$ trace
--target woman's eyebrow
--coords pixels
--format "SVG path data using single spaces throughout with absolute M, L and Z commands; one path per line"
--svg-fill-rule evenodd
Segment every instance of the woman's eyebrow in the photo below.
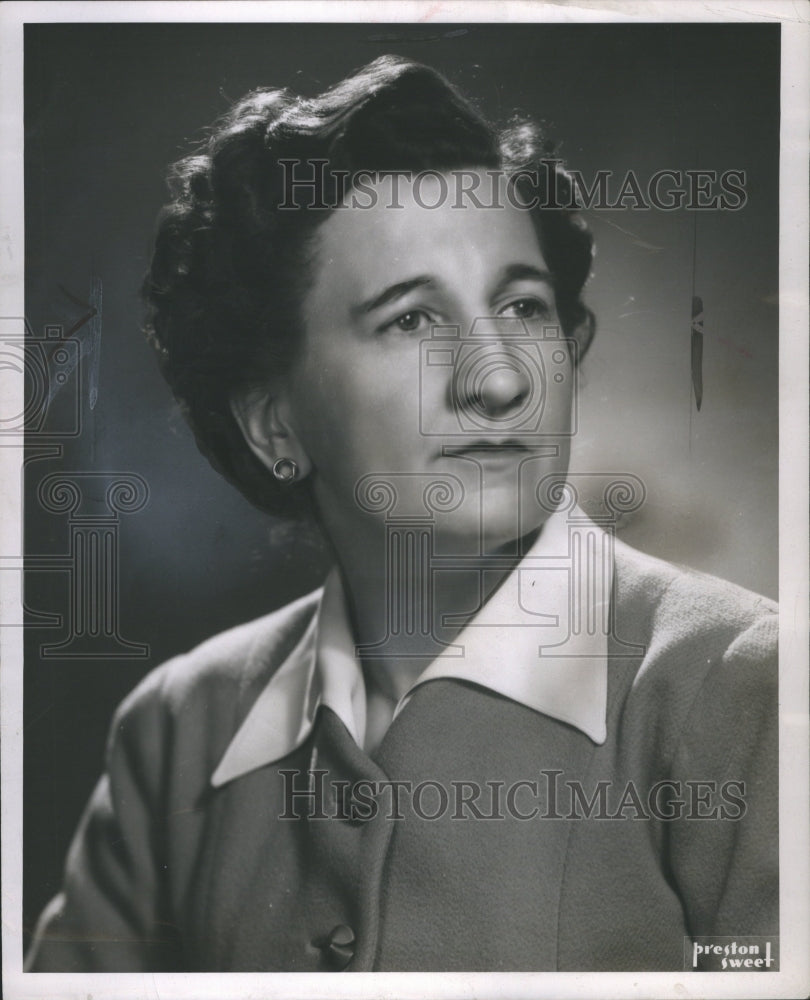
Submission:
M 500 273 L 492 291 L 493 296 L 502 292 L 511 283 L 523 280 L 532 280 L 549 284 L 553 289 L 554 281 L 551 272 L 533 265 L 522 263 L 513 263 L 504 267 Z
M 351 307 L 351 314 L 355 317 L 366 314 L 408 294 L 414 288 L 434 283 L 434 279 L 428 275 L 422 275 L 397 283 L 386 288 L 381 292 L 362 302 Z

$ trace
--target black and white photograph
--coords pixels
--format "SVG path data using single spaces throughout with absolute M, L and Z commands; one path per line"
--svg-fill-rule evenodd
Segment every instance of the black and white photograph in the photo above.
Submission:
M 6 997 L 289 997 L 802 996 L 808 993 L 807 416 L 808 4 L 746 2 L 708 12 L 700 4 L 542 4 L 430 3 L 82 4 L 7 3 L 3 16 L 3 173 L 0 454 L 2 465 L 3 982 Z

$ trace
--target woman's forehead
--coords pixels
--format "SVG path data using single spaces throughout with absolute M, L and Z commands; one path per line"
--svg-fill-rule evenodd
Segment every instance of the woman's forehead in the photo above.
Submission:
M 438 176 L 430 174 L 401 179 L 395 191 L 389 178 L 383 178 L 347 196 L 343 206 L 333 212 L 317 232 L 315 257 L 321 277 L 351 283 L 353 290 L 377 287 L 381 276 L 394 281 L 417 271 L 448 279 L 478 279 L 501 270 L 510 263 L 524 263 L 545 270 L 545 263 L 529 211 L 503 201 L 498 204 L 476 204 L 467 199 L 456 200 L 449 185 Z

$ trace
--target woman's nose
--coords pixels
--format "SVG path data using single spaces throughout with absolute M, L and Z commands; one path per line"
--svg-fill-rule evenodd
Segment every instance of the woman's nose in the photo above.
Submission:
M 496 416 L 521 404 L 532 390 L 526 372 L 512 360 L 500 357 L 482 377 L 480 387 L 480 408 L 489 415 Z
M 502 347 L 495 350 L 482 350 L 474 365 L 466 370 L 463 377 L 456 385 L 456 400 L 460 406 L 472 408 L 481 416 L 491 419 L 501 418 L 520 408 L 532 391 L 530 375 L 526 368 L 508 350 Z

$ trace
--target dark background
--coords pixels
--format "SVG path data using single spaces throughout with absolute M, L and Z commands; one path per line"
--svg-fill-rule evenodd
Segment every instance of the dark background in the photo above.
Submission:
M 647 504 L 621 528 L 630 545 L 777 596 L 779 27 L 767 25 L 291 25 L 50 25 L 25 27 L 27 317 L 35 338 L 50 324 L 74 325 L 94 281 L 103 289 L 99 344 L 59 391 L 27 445 L 25 546 L 32 559 L 26 572 L 25 749 L 25 927 L 57 889 L 68 841 L 100 767 L 112 709 L 151 666 L 228 626 L 264 613 L 319 585 L 327 564 L 318 546 L 256 512 L 214 473 L 197 451 L 141 335 L 138 289 L 148 262 L 154 216 L 165 198 L 164 171 L 234 99 L 256 86 L 286 86 L 312 95 L 383 52 L 402 53 L 440 68 L 492 118 L 505 119 L 516 109 L 545 120 L 565 159 L 589 178 L 598 170 L 635 171 L 643 181 L 658 169 L 746 170 L 749 201 L 740 212 L 634 211 L 590 212 L 599 251 L 588 298 L 599 319 L 599 333 L 584 368 L 574 469 L 633 472 L 647 485 Z M 105 474 L 136 473 L 148 484 L 148 504 L 117 521 L 118 581 L 113 587 L 122 638 L 147 646 L 148 655 L 132 658 L 46 656 L 44 649 L 69 635 L 69 573 L 55 563 L 71 547 L 69 517 L 46 510 L 36 496 L 43 477 L 59 471 L 102 473 L 85 492 L 83 514 L 103 515 Z M 689 361 L 692 284 L 705 303 L 704 406 L 698 414 L 691 399 Z M 78 435 L 59 439 L 75 405 L 81 408 Z M 93 364 L 97 370 L 97 400 L 90 400 Z M 74 334 L 89 347 L 88 323 Z M 58 455 L 39 449 L 57 443 Z

